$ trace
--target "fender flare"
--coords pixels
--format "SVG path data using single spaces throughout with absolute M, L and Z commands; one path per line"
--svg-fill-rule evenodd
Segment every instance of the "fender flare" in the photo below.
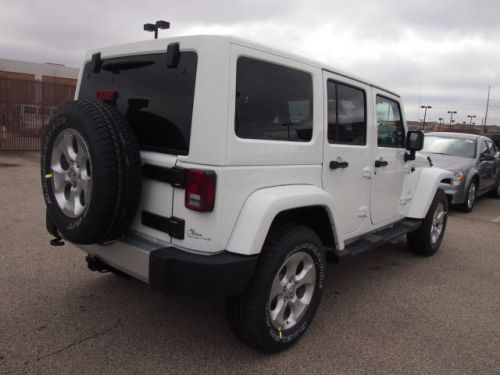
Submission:
M 477 168 L 478 167 L 475 167 L 471 168 L 465 178 L 465 182 L 464 182 L 466 190 L 470 184 L 475 177 L 477 176 L 478 181 L 478 185 L 480 181 L 479 172 Z M 479 186 L 476 187 L 479 189 Z
M 442 180 L 445 179 L 451 179 L 453 175 L 450 171 L 435 167 L 429 167 L 422 169 L 415 188 L 415 193 L 411 202 L 411 205 L 406 216 L 410 218 L 423 219 L 426 215 Z
M 248 196 L 240 212 L 226 247 L 227 252 L 249 255 L 260 253 L 268 232 L 275 217 L 281 212 L 292 209 L 313 206 L 321 206 L 325 208 L 329 216 L 334 238 L 338 248 L 342 249 L 344 246 L 342 239 L 339 237 L 336 226 L 334 203 L 331 195 L 315 185 L 286 185 L 260 189 L 255 191 Z

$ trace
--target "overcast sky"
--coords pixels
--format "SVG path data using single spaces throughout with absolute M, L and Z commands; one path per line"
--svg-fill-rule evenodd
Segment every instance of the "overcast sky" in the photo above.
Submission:
M 477 115 L 477 124 L 484 117 L 488 84 L 492 86 L 488 124 L 500 122 L 500 0 L 376 0 L 358 1 L 317 0 L 301 1 L 285 0 L 159 1 L 99 0 L 74 1 L 62 0 L 0 0 L 0 57 L 40 62 L 54 62 L 79 67 L 85 50 L 108 45 L 147 39 L 153 36 L 142 31 L 142 23 L 164 19 L 171 22 L 172 30 L 160 32 L 160 37 L 198 33 L 232 34 L 319 60 L 399 92 L 403 97 L 408 120 L 416 120 L 424 115 L 418 111 L 419 105 L 432 105 L 426 119 L 435 120 L 442 116 L 449 123 L 448 110 L 457 110 L 456 122 L 468 121 L 466 115 Z

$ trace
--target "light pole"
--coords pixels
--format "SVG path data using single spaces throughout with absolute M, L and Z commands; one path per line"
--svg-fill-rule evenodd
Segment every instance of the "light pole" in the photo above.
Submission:
M 438 117 L 440 118 L 437 120 L 439 120 L 439 124 L 442 125 L 444 122 L 442 117 Z
M 472 128 L 472 124 L 473 118 L 476 118 L 476 115 L 469 115 L 466 117 L 470 118 L 470 128 Z
M 449 111 L 446 113 L 450 114 L 450 126 L 451 128 L 453 121 L 454 123 L 453 116 L 455 114 L 457 114 L 457 111 Z
M 158 20 L 155 24 L 149 23 L 144 24 L 144 31 L 153 32 L 154 32 L 154 39 L 158 39 L 158 30 L 161 29 L 169 29 L 170 27 L 170 23 L 166 21 L 162 20 Z
M 433 106 L 428 106 L 422 105 L 421 108 L 424 109 L 425 109 L 424 114 L 422 129 L 423 131 L 425 128 L 425 122 L 427 109 L 431 109 L 432 107 Z

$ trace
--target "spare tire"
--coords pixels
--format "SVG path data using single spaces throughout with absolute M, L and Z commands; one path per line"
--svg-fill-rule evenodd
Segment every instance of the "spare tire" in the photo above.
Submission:
M 141 193 L 141 161 L 138 143 L 127 121 L 116 109 L 102 102 L 77 101 L 66 103 L 54 116 L 49 123 L 42 145 L 41 166 L 42 189 L 47 207 L 47 216 L 63 238 L 78 244 L 105 243 L 116 240 L 124 234 L 134 217 L 138 206 Z

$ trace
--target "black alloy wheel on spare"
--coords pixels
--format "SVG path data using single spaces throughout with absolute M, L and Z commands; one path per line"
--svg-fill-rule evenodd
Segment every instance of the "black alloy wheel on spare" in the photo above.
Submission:
M 42 189 L 47 207 L 47 215 L 63 238 L 78 244 L 105 243 L 118 239 L 124 234 L 134 217 L 138 206 L 141 193 L 141 162 L 139 146 L 130 126 L 123 116 L 114 108 L 102 102 L 77 101 L 66 103 L 51 119 L 42 143 L 41 166 Z

